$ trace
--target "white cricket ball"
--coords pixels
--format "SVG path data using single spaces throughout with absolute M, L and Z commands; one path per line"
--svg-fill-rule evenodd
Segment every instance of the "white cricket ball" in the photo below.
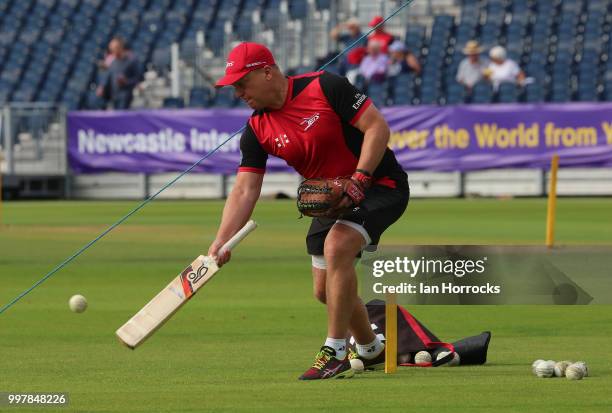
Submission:
M 453 357 L 451 361 L 445 364 L 445 366 L 453 367 L 454 366 L 458 366 L 460 363 L 460 358 L 458 354 L 459 353 L 453 352 Z M 437 360 L 439 360 L 451 353 L 449 352 L 451 351 L 441 351 L 437 356 Z
M 398 355 L 398 364 L 407 364 L 411 362 L 411 354 L 409 353 L 404 354 Z
M 587 362 L 581 361 L 576 361 L 575 365 L 576 364 L 580 365 L 582 368 L 584 373 L 584 377 L 588 377 L 589 376 L 588 367 L 586 363 Z
M 423 363 L 430 363 L 432 360 L 431 354 L 429 352 L 425 351 L 420 351 L 415 354 L 415 356 L 414 360 L 416 364 Z
M 536 374 L 536 366 L 540 363 L 546 361 L 542 359 L 537 359 L 539 360 L 535 360 L 532 364 L 532 370 L 533 374 Z
M 560 361 L 556 363 L 555 362 L 554 371 L 554 376 L 557 377 L 563 377 L 565 376 L 565 372 L 567 368 L 571 363 L 570 363 L 566 361 Z
M 535 368 L 535 373 L 537 377 L 544 378 L 548 378 L 553 376 L 554 372 L 555 362 L 551 360 L 547 360 L 549 361 L 543 361 L 537 364 Z
M 71 310 L 72 311 L 76 313 L 80 313 L 84 312 L 87 308 L 88 304 L 86 299 L 84 296 L 80 295 L 77 294 L 72 296 L 69 301 L 69 306 Z
M 568 366 L 565 372 L 566 378 L 570 380 L 580 380 L 585 376 L 585 372 L 583 367 L 580 363 L 575 363 Z
M 351 368 L 357 373 L 359 373 L 363 372 L 365 368 L 363 363 L 362 360 L 361 360 L 357 358 L 353 358 L 355 359 L 350 359 Z

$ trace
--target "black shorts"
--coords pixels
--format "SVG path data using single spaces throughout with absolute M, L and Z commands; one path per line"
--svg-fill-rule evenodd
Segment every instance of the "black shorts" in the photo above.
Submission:
M 394 189 L 384 186 L 376 185 L 366 191 L 364 200 L 359 207 L 337 219 L 325 218 L 313 218 L 306 239 L 307 252 L 311 255 L 324 255 L 324 243 L 328 232 L 337 220 L 346 220 L 360 225 L 365 229 L 371 240 L 370 245 L 377 245 L 383 232 L 392 224 L 399 219 L 406 209 L 409 199 L 410 192 L 408 187 Z

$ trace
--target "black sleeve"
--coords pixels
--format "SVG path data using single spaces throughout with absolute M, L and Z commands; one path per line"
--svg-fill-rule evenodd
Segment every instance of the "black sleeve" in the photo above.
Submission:
M 370 98 L 350 83 L 346 78 L 327 72 L 323 72 L 320 77 L 320 84 L 323 92 L 334 111 L 338 114 L 343 121 L 350 123 L 356 121 L 355 117 L 370 103 Z
M 264 151 L 253 130 L 249 124 L 247 124 L 246 128 L 241 137 L 240 142 L 240 148 L 242 155 L 242 160 L 240 166 L 241 169 L 246 170 L 252 168 L 265 171 L 268 154 Z

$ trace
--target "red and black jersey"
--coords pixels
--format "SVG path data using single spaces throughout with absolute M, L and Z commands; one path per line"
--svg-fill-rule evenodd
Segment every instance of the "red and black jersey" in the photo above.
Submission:
M 288 78 L 288 86 L 287 99 L 281 109 L 255 111 L 249 120 L 240 142 L 242 160 L 239 171 L 264 173 L 268 154 L 282 158 L 305 178 L 332 178 L 352 175 L 357 166 L 362 147 L 364 134 L 360 130 L 353 126 L 371 103 L 369 98 L 349 83 L 347 79 L 327 72 L 321 71 Z M 405 187 L 407 178 L 391 150 L 387 148 L 381 162 L 373 174 L 376 183 L 392 187 Z

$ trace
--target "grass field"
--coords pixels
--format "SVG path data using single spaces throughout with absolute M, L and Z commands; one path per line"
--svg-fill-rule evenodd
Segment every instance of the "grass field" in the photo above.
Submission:
M 231 263 L 144 346 L 132 352 L 118 344 L 113 332 L 212 242 L 222 202 L 157 202 L 151 204 L 5 313 L 0 316 L 0 392 L 70 392 L 70 405 L 57 411 L 102 412 L 299 411 L 353 411 L 520 412 L 609 411 L 612 404 L 612 356 L 608 350 L 612 333 L 612 306 L 418 306 L 410 310 L 441 338 L 449 341 L 489 329 L 494 333 L 485 366 L 429 369 L 401 368 L 398 374 L 367 373 L 350 380 L 302 382 L 295 379 L 308 367 L 325 336 L 326 310 L 312 298 L 308 256 L 304 254 L 303 238 L 309 221 L 299 220 L 292 201 L 261 201 L 254 216 L 261 226 L 237 250 Z M 17 202 L 4 204 L 0 244 L 0 305 L 5 304 L 135 205 L 131 202 Z M 478 200 L 414 200 L 404 218 L 386 234 L 383 244 L 543 244 L 546 205 L 544 199 Z M 557 243 L 564 244 L 612 244 L 612 199 L 560 199 L 558 205 Z M 537 379 L 530 374 L 531 362 L 536 359 L 580 359 L 589 362 L 591 377 L 576 383 L 563 379 Z M 90 308 L 79 316 L 68 311 L 67 299 L 78 292 L 88 297 Z M 4 411 L 28 411 L 10 407 Z

